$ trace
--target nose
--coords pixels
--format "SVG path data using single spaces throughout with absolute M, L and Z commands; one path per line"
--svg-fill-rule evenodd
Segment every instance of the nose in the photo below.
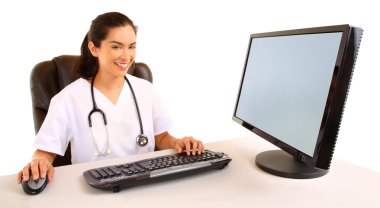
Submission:
M 119 58 L 123 61 L 130 62 L 132 61 L 134 56 L 134 51 L 133 53 L 130 49 L 126 48 L 127 49 L 123 49 L 120 54 Z

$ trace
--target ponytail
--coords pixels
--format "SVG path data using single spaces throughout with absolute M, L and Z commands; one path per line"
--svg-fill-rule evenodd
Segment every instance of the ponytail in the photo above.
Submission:
M 86 34 L 81 46 L 81 53 L 78 66 L 77 68 L 77 72 L 78 76 L 83 77 L 81 78 L 88 79 L 93 77 L 97 74 L 98 70 L 98 62 L 97 58 L 92 55 L 88 47 L 88 33 Z

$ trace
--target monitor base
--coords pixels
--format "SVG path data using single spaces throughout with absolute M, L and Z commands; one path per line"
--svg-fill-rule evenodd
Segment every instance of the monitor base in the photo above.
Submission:
M 321 169 L 314 167 L 309 166 L 295 159 L 289 154 L 282 150 L 271 150 L 260 153 L 256 157 L 255 163 L 258 167 L 265 171 L 275 175 L 288 178 L 303 179 L 307 179 L 320 177 L 327 174 L 328 170 Z

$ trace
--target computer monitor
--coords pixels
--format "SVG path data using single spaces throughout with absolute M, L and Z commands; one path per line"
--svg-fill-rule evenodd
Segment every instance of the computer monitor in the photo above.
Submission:
M 332 158 L 345 103 L 362 35 L 362 29 L 348 25 L 336 25 L 330 26 L 251 34 L 241 81 L 233 116 L 233 120 L 281 149 L 272 150 L 259 153 L 255 159 L 256 165 L 267 172 L 280 176 L 291 178 L 313 178 L 323 176 L 328 172 Z

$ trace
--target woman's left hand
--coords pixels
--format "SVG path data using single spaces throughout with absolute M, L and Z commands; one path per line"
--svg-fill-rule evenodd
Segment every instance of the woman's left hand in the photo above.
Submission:
M 192 152 L 192 155 L 204 153 L 204 146 L 202 142 L 202 141 L 194 139 L 193 137 L 185 137 L 181 139 L 177 139 L 174 149 L 179 153 L 186 151 L 187 155 L 190 155 Z

